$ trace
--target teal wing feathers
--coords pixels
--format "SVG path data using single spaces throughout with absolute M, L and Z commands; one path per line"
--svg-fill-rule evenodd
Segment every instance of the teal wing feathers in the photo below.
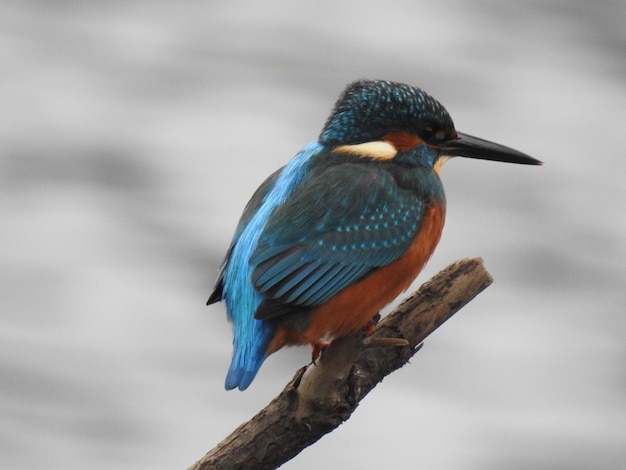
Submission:
M 254 315 L 259 319 L 268 319 L 290 312 L 289 308 L 275 308 L 277 304 L 299 307 L 310 307 L 322 304 L 337 293 L 378 268 L 386 265 L 401 257 L 408 249 L 420 228 L 420 221 L 426 210 L 426 204 L 413 192 L 399 187 L 391 174 L 362 164 L 348 163 L 327 168 L 303 182 L 287 201 L 273 212 L 264 228 L 250 262 L 253 267 L 252 281 L 255 288 L 273 302 L 262 304 Z

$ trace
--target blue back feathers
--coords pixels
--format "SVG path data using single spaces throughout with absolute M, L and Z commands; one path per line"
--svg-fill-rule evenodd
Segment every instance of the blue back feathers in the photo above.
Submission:
M 273 181 L 267 185 L 257 210 L 238 227 L 229 256 L 224 269 L 223 280 L 223 297 L 226 303 L 229 317 L 233 323 L 234 339 L 234 354 L 225 385 L 228 390 L 238 387 L 243 390 L 249 386 L 266 356 L 266 350 L 275 328 L 269 323 L 254 319 L 254 313 L 262 300 L 262 294 L 255 290 L 251 282 L 252 270 L 249 260 L 258 242 L 259 238 L 272 211 L 289 197 L 294 188 L 298 186 L 306 173 L 307 164 L 311 156 L 319 151 L 321 145 L 314 143 L 306 147 L 278 174 L 271 177 Z

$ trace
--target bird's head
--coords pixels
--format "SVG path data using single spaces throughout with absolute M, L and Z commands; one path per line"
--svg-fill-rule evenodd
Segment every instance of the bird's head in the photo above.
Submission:
M 537 160 L 513 149 L 465 134 L 456 131 L 452 120 L 446 109 L 436 100 L 419 88 L 393 82 L 374 80 L 361 80 L 348 85 L 338 100 L 320 135 L 319 142 L 338 151 L 347 152 L 382 160 L 399 159 L 412 159 L 420 164 L 425 164 L 437 169 L 448 158 L 456 156 L 534 165 L 542 163 Z

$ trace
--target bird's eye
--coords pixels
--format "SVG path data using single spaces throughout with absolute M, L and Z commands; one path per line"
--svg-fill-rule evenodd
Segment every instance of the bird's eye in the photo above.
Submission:
M 420 136 L 423 140 L 427 142 L 431 140 L 433 136 L 434 131 L 432 126 L 425 126 L 421 129 Z
M 426 142 L 432 144 L 438 144 L 444 141 L 447 137 L 447 133 L 445 129 L 437 128 L 432 125 L 426 125 L 420 129 L 420 137 Z

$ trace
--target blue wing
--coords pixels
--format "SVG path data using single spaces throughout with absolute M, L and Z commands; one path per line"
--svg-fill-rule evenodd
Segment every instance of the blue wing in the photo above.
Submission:
M 334 295 L 378 268 L 387 265 L 400 257 L 407 251 L 418 231 L 427 205 L 412 191 L 400 188 L 391 174 L 366 164 L 347 163 L 329 167 L 305 180 L 284 203 L 273 212 L 264 228 L 250 262 L 253 268 L 252 281 L 255 288 L 271 301 L 257 310 L 255 318 L 268 319 L 290 312 L 290 307 L 311 307 L 322 304 Z M 276 308 L 277 304 L 288 308 Z
M 215 283 L 214 288 L 207 302 L 208 305 L 221 301 L 223 297 L 223 281 L 226 267 L 228 263 L 234 245 L 237 241 L 242 231 L 263 202 L 264 198 L 274 185 L 277 178 L 284 167 L 276 171 L 265 180 L 257 189 L 246 206 L 234 234 L 233 240 L 219 268 L 217 279 Z

